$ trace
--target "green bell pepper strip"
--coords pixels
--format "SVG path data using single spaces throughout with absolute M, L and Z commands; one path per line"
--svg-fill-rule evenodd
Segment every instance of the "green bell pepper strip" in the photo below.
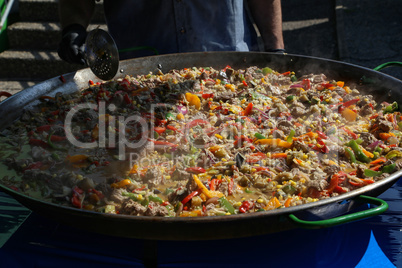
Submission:
M 384 114 L 388 113 L 392 113 L 398 110 L 398 106 L 397 102 L 393 102 L 393 103 L 389 105 L 386 107 L 385 108 L 383 112 Z
M 273 70 L 271 68 L 267 67 L 266 67 L 262 69 L 263 74 L 266 75 L 273 72 Z
M 350 162 L 352 163 L 356 163 L 356 159 L 355 155 L 352 150 L 348 147 L 345 147 L 345 150 L 348 154 L 350 158 Z
M 365 169 L 364 171 L 364 175 L 367 177 L 375 177 L 380 175 L 383 173 L 380 171 L 376 171 L 368 169 Z
M 258 139 L 266 139 L 266 137 L 259 133 L 255 133 L 254 136 L 255 137 Z
M 219 197 L 219 202 L 221 206 L 225 208 L 229 213 L 233 215 L 234 213 L 235 215 L 235 210 L 233 206 L 228 200 L 223 197 L 221 197 L 220 199 Z
M 289 102 L 294 100 L 295 98 L 295 96 L 294 95 L 290 95 L 286 97 L 286 101 Z
M 391 174 L 395 169 L 396 168 L 396 164 L 394 163 L 383 167 L 381 171 L 383 172 L 381 173 L 387 173 Z
M 290 143 L 293 141 L 293 138 L 296 132 L 294 129 L 291 129 L 291 130 L 286 140 L 289 144 Z
M 149 201 L 151 201 L 162 204 L 164 202 L 160 197 L 156 196 L 149 195 L 151 196 L 147 197 L 149 198 Z
M 50 145 L 53 149 L 63 151 L 67 151 L 67 149 L 62 147 L 59 147 L 54 144 L 53 143 L 51 140 L 51 138 L 53 134 L 53 132 L 51 132 L 48 136 L 47 143 L 48 141 L 49 147 Z
M 358 160 L 365 163 L 369 163 L 371 160 L 370 158 L 366 156 L 355 140 L 351 140 L 347 145 L 350 147 L 351 147 L 355 154 L 357 160 Z

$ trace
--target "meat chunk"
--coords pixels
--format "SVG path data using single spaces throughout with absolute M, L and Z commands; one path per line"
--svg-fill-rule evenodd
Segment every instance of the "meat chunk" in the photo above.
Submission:
M 156 203 L 152 201 L 150 201 L 144 214 L 146 216 L 164 216 L 168 215 L 168 211 L 166 207 L 162 206 L 158 203 Z
M 373 113 L 373 110 L 371 106 L 369 105 L 371 104 L 367 104 L 363 106 L 359 112 L 359 115 L 364 116 L 362 117 L 369 115 Z
M 162 173 L 160 168 L 156 167 L 153 167 L 148 169 L 143 179 L 144 182 L 147 183 L 150 188 L 152 188 L 161 183 L 163 178 Z
M 368 132 L 360 132 L 355 134 L 359 134 L 359 138 L 363 140 L 364 141 L 360 144 L 365 148 L 367 148 L 368 145 L 372 144 L 372 143 L 377 141 L 377 138 L 372 134 Z
M 342 169 L 339 166 L 335 165 L 332 165 L 328 166 L 324 168 L 324 172 L 328 174 L 329 176 L 333 176 L 332 175 L 337 173 Z
M 119 204 L 122 204 L 127 198 L 127 197 L 122 195 L 123 191 L 124 192 L 126 191 L 123 189 L 117 189 L 115 188 L 112 192 L 109 198 L 113 201 Z
M 136 216 L 143 215 L 147 210 L 148 209 L 137 202 L 136 202 L 131 199 L 127 199 L 122 205 L 120 211 L 121 214 L 134 215 Z

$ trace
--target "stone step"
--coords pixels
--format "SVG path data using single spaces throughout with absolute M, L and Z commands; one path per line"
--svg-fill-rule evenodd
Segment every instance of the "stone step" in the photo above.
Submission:
M 59 22 L 16 22 L 8 27 L 7 30 L 10 48 L 17 49 L 29 48 L 30 49 L 46 49 L 57 50 L 57 48 L 61 38 L 61 28 Z M 106 24 L 91 24 L 88 28 L 89 31 L 98 27 L 105 30 L 107 29 Z
M 38 81 L 24 80 L 20 79 L 22 80 L 14 80 L 4 81 L 0 80 L 0 91 L 4 92 L 4 91 L 9 93 L 14 94 L 29 87 L 33 86 L 43 81 Z M 0 100 L 2 100 L 5 98 L 1 98 Z
M 19 0 L 19 9 L 20 19 L 23 21 L 46 21 L 57 22 L 59 21 L 58 0 Z M 97 2 L 95 12 L 92 21 L 97 23 L 104 22 L 103 1 Z
M 85 66 L 66 63 L 59 58 L 57 52 L 49 50 L 23 50 L 11 49 L 0 53 L 0 66 L 7 66 L 7 68 L 0 68 L 0 78 L 4 79 L 7 78 L 12 78 L 15 80 L 22 78 L 25 80 L 44 80 L 81 69 L 85 68 Z

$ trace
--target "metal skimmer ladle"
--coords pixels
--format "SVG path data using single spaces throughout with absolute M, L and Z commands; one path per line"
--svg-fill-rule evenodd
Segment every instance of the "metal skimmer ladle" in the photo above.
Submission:
M 89 32 L 86 39 L 85 50 L 85 59 L 89 67 L 95 75 L 99 78 L 103 80 L 111 80 L 116 74 L 118 70 L 119 64 L 119 55 L 117 47 L 113 39 L 108 32 L 98 28 L 93 30 Z

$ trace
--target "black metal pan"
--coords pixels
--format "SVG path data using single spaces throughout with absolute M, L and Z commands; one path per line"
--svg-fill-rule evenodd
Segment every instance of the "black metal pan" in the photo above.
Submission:
M 271 211 L 247 214 L 227 216 L 187 218 L 169 218 L 104 214 L 67 207 L 41 201 L 27 196 L 1 185 L 0 189 L 9 194 L 26 207 L 40 214 L 69 225 L 90 231 L 111 235 L 147 239 L 170 240 L 197 240 L 235 238 L 277 232 L 299 226 L 310 228 L 317 228 L 326 227 L 378 214 L 384 212 L 388 206 L 384 201 L 375 198 L 394 184 L 401 174 L 401 170 L 384 179 L 356 190 L 331 198 L 308 204 Z M 122 77 L 126 75 L 145 74 L 161 69 L 166 72 L 172 69 L 179 69 L 192 66 L 223 68 L 227 65 L 237 68 L 244 68 L 250 66 L 269 67 L 280 72 L 293 71 L 299 76 L 312 73 L 324 73 L 330 79 L 346 81 L 349 85 L 354 84 L 361 92 L 375 96 L 377 102 L 388 100 L 402 102 L 402 81 L 376 71 L 358 66 L 330 60 L 296 55 L 281 55 L 269 53 L 245 52 L 202 52 L 194 53 L 175 54 L 133 59 L 120 62 L 119 71 L 115 78 Z M 21 115 L 22 110 L 34 105 L 37 98 L 42 95 L 53 95 L 59 92 L 72 92 L 87 87 L 89 80 L 98 81 L 89 69 L 84 69 L 79 71 L 50 79 L 20 92 L 7 99 L 0 104 L 0 129 L 6 127 Z M 357 208 L 364 203 L 369 203 L 377 206 L 368 210 L 340 216 Z

